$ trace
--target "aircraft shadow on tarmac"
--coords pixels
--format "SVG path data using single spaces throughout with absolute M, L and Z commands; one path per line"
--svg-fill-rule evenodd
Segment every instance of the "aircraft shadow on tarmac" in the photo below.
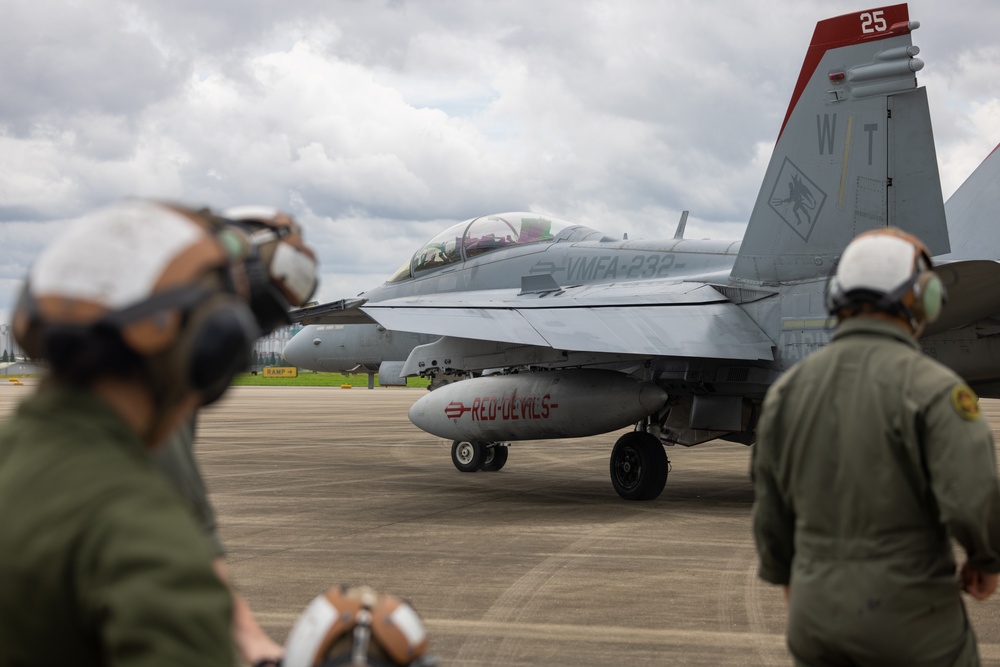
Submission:
M 427 470 L 442 479 L 441 492 L 475 502 L 489 503 L 492 508 L 505 511 L 525 500 L 535 506 L 557 507 L 563 505 L 579 509 L 609 504 L 632 511 L 641 510 L 643 505 L 621 501 L 606 483 L 607 463 L 600 445 L 582 439 L 573 441 L 560 453 L 545 441 L 516 443 L 517 458 L 503 470 L 496 472 L 461 473 L 454 470 L 442 470 L 447 456 L 446 443 L 432 446 L 433 458 L 442 460 Z M 706 444 L 697 449 L 683 449 L 672 455 L 673 460 L 682 460 L 684 469 L 695 474 L 680 476 L 647 508 L 662 511 L 666 505 L 670 510 L 697 511 L 702 508 L 743 506 L 749 512 L 754 494 L 749 472 L 749 453 L 742 445 L 720 442 Z M 411 467 L 428 468 L 429 460 L 423 456 L 377 463 L 383 474 L 404 476 Z M 726 459 L 726 465 L 720 469 L 720 458 Z M 570 459 L 575 463 L 571 467 L 566 464 Z

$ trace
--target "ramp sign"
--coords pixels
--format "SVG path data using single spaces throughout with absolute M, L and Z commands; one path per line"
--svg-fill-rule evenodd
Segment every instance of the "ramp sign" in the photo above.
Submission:
M 297 377 L 297 367 L 263 367 L 263 375 L 266 377 L 288 377 L 293 378 Z

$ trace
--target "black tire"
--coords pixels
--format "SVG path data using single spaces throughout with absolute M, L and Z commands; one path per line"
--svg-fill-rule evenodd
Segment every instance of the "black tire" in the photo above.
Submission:
M 485 443 L 460 440 L 453 441 L 451 453 L 453 463 L 458 470 L 462 472 L 475 472 L 481 469 L 486 456 L 486 449 Z
M 491 472 L 496 472 L 503 468 L 507 461 L 509 452 L 508 446 L 498 444 L 487 447 L 487 452 L 481 468 L 482 471 Z
M 663 446 L 656 437 L 644 432 L 632 432 L 624 435 L 617 441 L 611 455 L 610 464 L 611 480 L 616 491 L 621 498 L 628 500 L 651 500 L 657 498 L 662 492 L 666 482 L 669 464 Z

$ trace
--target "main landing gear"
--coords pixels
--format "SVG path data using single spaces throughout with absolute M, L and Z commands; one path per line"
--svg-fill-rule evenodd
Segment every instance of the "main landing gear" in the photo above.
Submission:
M 613 485 L 619 496 L 627 500 L 651 500 L 656 498 L 663 492 L 669 471 L 669 463 L 663 446 L 655 436 L 646 432 L 636 431 L 625 434 L 616 442 L 610 458 L 610 472 Z
M 486 442 L 455 440 L 452 445 L 452 462 L 458 470 L 464 472 L 473 472 L 478 471 L 495 472 L 503 468 L 508 458 L 508 442 Z
M 610 460 L 610 475 L 615 490 L 622 499 L 639 501 L 655 499 L 661 494 L 665 486 L 669 470 L 669 462 L 663 446 L 657 437 L 647 432 L 635 431 L 621 436 L 614 446 Z M 493 472 L 502 469 L 507 461 L 509 449 L 507 442 L 489 442 L 457 440 L 452 443 L 452 462 L 458 470 L 464 472 L 488 471 Z

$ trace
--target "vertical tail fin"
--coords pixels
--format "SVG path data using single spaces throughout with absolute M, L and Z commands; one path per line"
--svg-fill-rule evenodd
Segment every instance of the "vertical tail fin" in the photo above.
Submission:
M 1000 260 L 1000 237 L 997 233 L 1000 221 L 1000 145 L 998 145 L 945 203 L 951 241 L 951 253 L 942 257 L 935 257 L 935 261 L 966 259 L 987 259 Z
M 731 276 L 737 280 L 774 283 L 827 276 L 845 246 L 857 233 L 891 224 L 919 236 L 935 254 L 948 251 L 948 237 L 935 150 L 925 89 L 917 87 L 915 73 L 923 67 L 909 34 L 920 25 L 909 20 L 907 6 L 902 4 L 833 17 L 817 24 Z

